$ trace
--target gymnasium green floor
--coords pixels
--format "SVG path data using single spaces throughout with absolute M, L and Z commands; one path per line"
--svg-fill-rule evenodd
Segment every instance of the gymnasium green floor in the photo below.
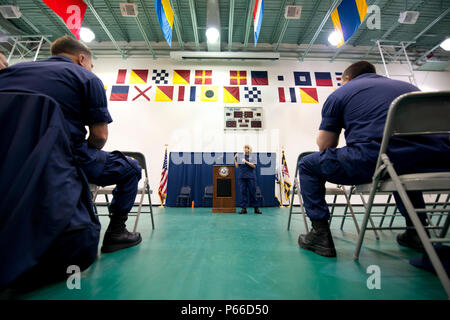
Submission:
M 325 258 L 298 247 L 297 240 L 299 233 L 305 232 L 300 215 L 294 216 L 290 232 L 286 230 L 289 208 L 263 208 L 263 215 L 254 215 L 252 209 L 247 215 L 229 214 L 212 214 L 210 208 L 154 208 L 156 229 L 152 231 L 149 214 L 141 216 L 138 229 L 142 233 L 143 241 L 139 246 L 109 254 L 99 254 L 98 260 L 82 274 L 80 290 L 68 290 L 64 282 L 48 286 L 20 297 L 24 299 L 142 299 L 183 300 L 236 299 L 249 300 L 282 299 L 286 300 L 315 299 L 447 299 L 438 277 L 410 265 L 408 260 L 418 254 L 411 250 L 399 247 L 394 238 L 399 231 L 382 231 L 380 240 L 376 241 L 372 231 L 368 231 L 359 262 L 353 261 L 352 257 L 357 237 L 353 224 L 349 219 L 343 232 L 339 228 L 341 218 L 336 218 L 332 225 L 332 231 L 338 254 L 338 258 Z M 379 265 L 381 273 L 381 290 L 368 290 L 366 283 L 369 274 L 365 272 L 369 265 Z M 102 236 L 109 218 L 102 217 Z M 129 218 L 130 229 L 135 218 Z

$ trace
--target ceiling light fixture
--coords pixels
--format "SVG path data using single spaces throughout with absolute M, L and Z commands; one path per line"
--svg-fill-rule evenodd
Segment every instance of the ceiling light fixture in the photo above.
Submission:
M 84 42 L 90 42 L 94 40 L 95 39 L 95 35 L 92 30 L 88 28 L 82 27 L 80 31 L 80 39 Z
M 341 34 L 338 32 L 337 31 L 333 31 L 332 34 L 331 32 L 328 38 L 328 42 L 333 46 L 336 46 L 341 42 L 342 38 Z
M 450 51 L 450 37 L 446 39 L 440 44 L 440 47 L 446 51 Z
M 218 39 L 220 34 L 216 27 L 209 27 L 206 32 L 206 36 L 209 42 L 215 43 Z

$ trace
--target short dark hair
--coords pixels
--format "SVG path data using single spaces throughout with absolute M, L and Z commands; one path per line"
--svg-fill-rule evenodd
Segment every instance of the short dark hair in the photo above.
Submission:
M 86 45 L 70 36 L 66 35 L 55 40 L 51 45 L 50 49 L 51 55 L 57 55 L 65 53 L 75 55 L 82 53 L 89 55 L 87 56 L 92 56 L 92 52 Z
M 344 80 L 347 76 L 349 79 L 353 79 L 362 74 L 369 73 L 376 73 L 376 69 L 374 65 L 367 61 L 361 61 L 354 63 L 345 69 L 342 76 Z

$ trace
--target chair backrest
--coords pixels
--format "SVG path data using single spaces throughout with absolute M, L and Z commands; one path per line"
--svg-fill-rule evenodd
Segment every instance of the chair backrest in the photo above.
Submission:
M 180 191 L 180 194 L 183 195 L 190 195 L 191 191 L 191 187 L 189 186 L 183 186 Z
M 205 195 L 212 195 L 213 193 L 213 186 L 211 185 L 209 185 L 205 187 Z
M 136 152 L 124 151 L 125 152 L 121 152 L 125 155 L 133 158 L 137 160 L 139 164 L 144 171 L 145 173 L 145 175 L 148 179 L 148 176 L 146 162 L 145 156 L 141 153 L 140 152 Z
M 300 153 L 297 159 L 295 175 L 295 177 L 297 177 L 298 171 L 298 164 L 300 160 L 304 157 L 313 153 L 315 152 L 313 151 L 306 151 L 308 152 L 304 152 Z
M 388 112 L 378 159 L 377 168 L 381 161 L 381 154 L 386 153 L 390 138 L 393 136 L 400 136 L 423 135 L 445 133 L 450 133 L 450 91 L 442 91 L 438 92 L 413 92 L 401 95 L 392 102 Z

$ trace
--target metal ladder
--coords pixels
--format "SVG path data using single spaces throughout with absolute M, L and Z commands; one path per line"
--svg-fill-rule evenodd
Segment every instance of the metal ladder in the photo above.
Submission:
M 410 42 L 386 40 L 375 40 L 378 47 L 380 55 L 381 56 L 385 71 L 388 78 L 395 77 L 407 77 L 410 83 L 417 86 L 417 83 L 414 75 L 413 68 L 406 51 L 406 46 L 410 46 L 409 45 L 414 42 Z M 387 65 L 389 63 L 397 61 L 401 55 L 404 55 L 408 66 L 408 73 L 402 74 L 393 74 L 389 72 Z M 393 49 L 395 53 L 390 52 L 387 50 L 388 48 Z M 390 59 L 387 64 L 385 56 Z

